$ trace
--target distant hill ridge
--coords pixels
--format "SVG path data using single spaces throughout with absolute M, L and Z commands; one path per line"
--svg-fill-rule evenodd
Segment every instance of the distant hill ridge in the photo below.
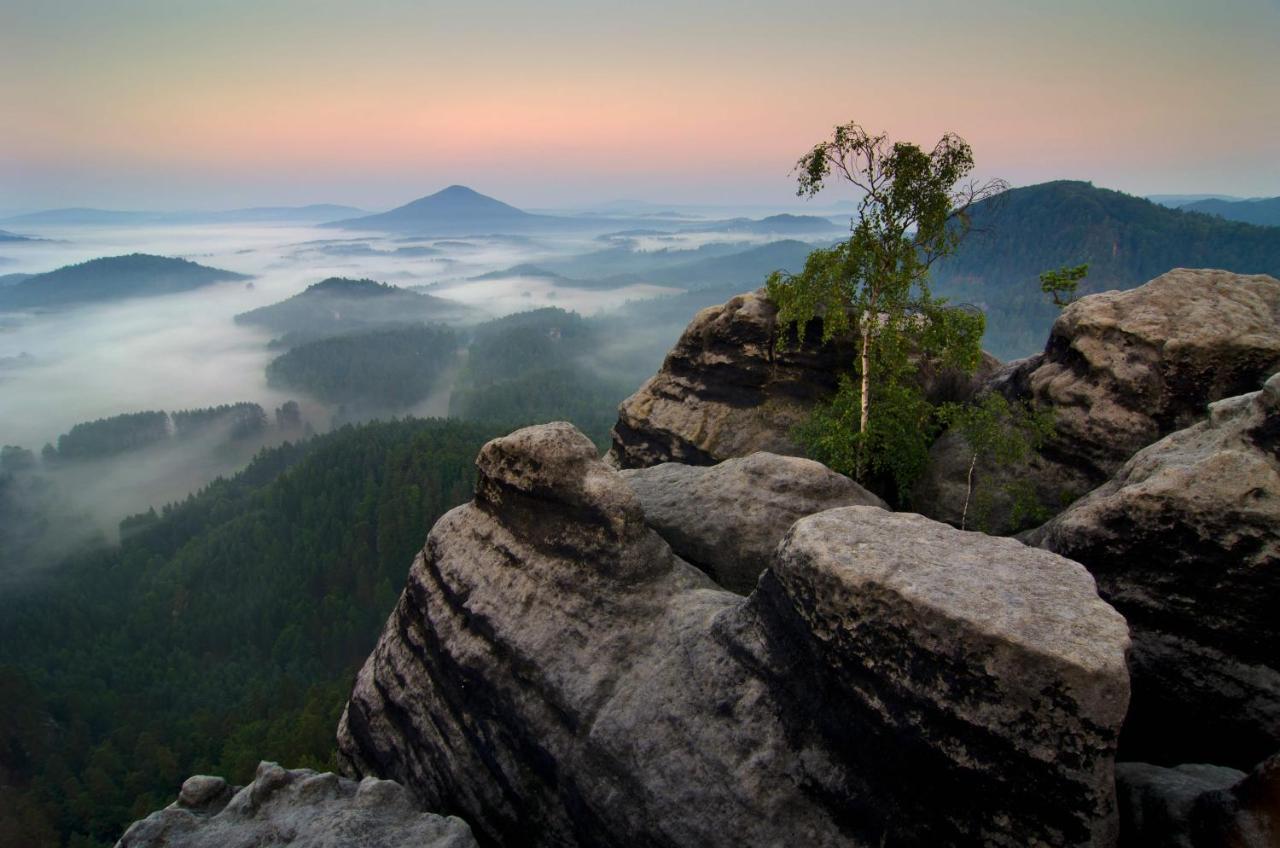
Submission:
M 1225 219 L 1263 226 L 1280 226 L 1280 197 L 1239 200 L 1228 200 L 1216 198 L 1204 199 L 1178 207 L 1184 211 L 1197 212 L 1217 216 Z
M 938 263 L 933 274 L 936 292 L 986 309 L 989 329 L 984 344 L 1000 358 L 1014 358 L 1038 351 L 1058 311 L 1039 290 L 1038 274 L 1065 265 L 1090 264 L 1089 275 L 1081 285 L 1080 294 L 1135 287 L 1175 267 L 1216 268 L 1241 273 L 1280 274 L 1280 228 L 1255 226 L 1161 206 L 1148 200 L 1078 181 L 1059 181 L 1012 189 L 973 208 L 973 231 L 956 254 Z
M 313 204 L 298 207 L 278 206 L 206 211 L 195 210 L 181 211 L 109 210 L 81 207 L 53 209 L 22 214 L 3 219 L 6 224 L 64 225 L 69 226 L 216 223 L 249 222 L 296 222 L 318 223 L 361 213 L 359 208 L 335 204 Z
M 183 292 L 220 282 L 250 279 L 248 275 L 205 266 L 184 259 L 135 253 L 123 256 L 100 258 L 27 277 L 14 284 L 0 288 L 0 310 L 53 308 L 82 303 L 114 301 L 133 297 L 156 296 Z
M 299 296 L 326 294 L 336 294 L 363 297 L 393 295 L 400 293 L 410 293 L 403 289 L 384 283 L 365 278 L 358 279 L 338 277 L 331 277 L 309 286 Z
M 305 290 L 282 301 L 235 315 L 236 324 L 259 326 L 282 335 L 286 346 L 293 346 L 326 337 L 408 322 L 426 322 L 460 320 L 472 316 L 472 310 L 460 303 L 368 279 L 332 277 L 308 286 Z

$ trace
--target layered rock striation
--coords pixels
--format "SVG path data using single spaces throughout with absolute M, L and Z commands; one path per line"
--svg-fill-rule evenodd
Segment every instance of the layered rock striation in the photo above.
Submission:
M 779 338 L 776 306 L 760 291 L 736 296 L 723 305 L 700 310 L 667 356 L 660 371 L 620 405 L 611 455 L 620 468 L 639 468 L 666 462 L 705 465 L 759 451 L 787 454 L 801 453 L 789 432 L 804 419 L 815 403 L 836 393 L 839 376 L 852 360 L 854 348 L 849 338 L 821 344 L 820 322 L 814 322 L 803 343 L 792 347 Z
M 1138 453 L 1109 481 L 1031 535 L 1030 541 L 1084 563 L 1097 578 L 1100 592 L 1129 618 L 1135 642 L 1131 659 L 1134 691 L 1132 714 L 1124 735 L 1128 757 L 1161 763 L 1212 762 L 1247 768 L 1280 748 L 1280 516 L 1280 375 L 1275 375 L 1259 391 L 1214 403 L 1206 420 L 1172 434 Z
M 400 784 L 370 777 L 358 782 L 330 773 L 317 773 L 307 769 L 287 770 L 274 763 L 262 762 L 252 783 L 242 788 L 229 785 L 223 778 L 194 775 L 184 783 L 177 802 L 131 825 L 115 848 L 254 848 L 271 845 L 287 845 L 302 848 L 473 848 L 477 845 L 466 822 L 424 812 Z
M 666 463 L 648 468 L 622 471 L 622 475 L 641 502 L 646 520 L 682 559 L 700 568 L 725 588 L 742 595 L 748 595 L 772 560 L 776 547 L 790 527 L 802 517 L 837 507 L 860 505 L 886 507 L 883 501 L 851 480 L 809 459 L 759 452 L 745 457 L 730 459 L 711 467 Z
M 483 843 L 499 845 L 1110 845 L 1117 830 L 1111 756 L 1128 697 L 1126 623 L 1098 597 L 1088 573 L 1058 555 L 868 506 L 829 510 L 796 521 L 749 598 L 732 595 L 678 557 L 647 524 L 642 500 L 623 477 L 598 460 L 591 442 L 568 424 L 523 429 L 482 449 L 475 499 L 437 522 L 374 652 L 361 671 L 339 729 L 339 751 L 351 773 L 399 779 L 430 808 L 466 817 Z

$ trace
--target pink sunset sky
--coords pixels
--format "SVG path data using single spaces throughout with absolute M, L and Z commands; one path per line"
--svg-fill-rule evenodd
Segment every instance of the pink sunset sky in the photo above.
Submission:
M 195 208 L 333 202 L 383 209 L 457 182 L 532 208 L 583 205 L 625 197 L 672 203 L 790 203 L 790 167 L 803 151 L 847 119 L 925 145 L 950 129 L 972 142 L 982 173 L 1022 184 L 1069 177 L 1135 193 L 1280 194 L 1280 7 L 1278 0 L 1063 2 L 976 0 L 968 3 L 756 2 L 343 3 L 319 1 L 99 2 L 0 0 L 0 210 L 79 205 L 117 208 Z

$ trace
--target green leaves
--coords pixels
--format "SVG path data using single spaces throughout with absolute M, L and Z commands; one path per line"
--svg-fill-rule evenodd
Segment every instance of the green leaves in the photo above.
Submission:
M 1061 309 L 1068 305 L 1074 300 L 1079 283 L 1088 274 L 1089 266 L 1087 263 L 1072 267 L 1067 266 L 1054 270 L 1043 272 L 1039 276 L 1042 291 L 1050 296 L 1053 303 Z
M 1001 181 L 956 187 L 974 169 L 972 150 L 962 138 L 947 133 L 929 153 L 908 142 L 889 143 L 885 134 L 872 135 L 853 122 L 835 128 L 831 140 L 818 144 L 796 163 L 800 196 L 814 196 L 833 174 L 862 190 L 862 196 L 849 240 L 832 247 L 813 251 L 800 274 L 773 273 L 766 281 L 767 294 L 777 304 L 780 325 L 795 325 L 800 343 L 812 318 L 822 319 L 823 342 L 852 331 L 860 340 L 859 352 L 832 403 L 818 409 L 798 435 L 816 459 L 866 482 L 869 475 L 888 475 L 902 499 L 922 470 L 937 425 L 916 373 L 921 362 L 971 373 L 981 359 L 982 314 L 957 310 L 931 297 L 927 277 L 932 261 L 954 251 L 969 229 L 968 205 L 1005 188 Z

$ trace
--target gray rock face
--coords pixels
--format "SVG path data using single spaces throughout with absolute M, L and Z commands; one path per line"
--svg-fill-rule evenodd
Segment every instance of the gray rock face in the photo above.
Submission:
M 1271 848 L 1280 844 L 1280 754 L 1260 764 L 1248 775 L 1237 770 L 1213 765 L 1185 765 L 1169 768 L 1143 763 L 1119 763 L 1116 768 L 1122 823 L 1122 845 L 1163 846 L 1167 848 Z
M 761 451 L 787 455 L 803 453 L 790 435 L 793 428 L 804 421 L 818 402 L 827 400 L 837 391 L 840 374 L 849 373 L 856 349 L 852 338 L 842 337 L 821 345 L 821 321 L 810 322 L 804 345 L 788 344 L 777 324 L 777 308 L 760 290 L 732 298 L 727 303 L 700 311 L 674 346 L 658 373 L 620 405 L 610 458 L 620 468 L 642 468 L 666 462 L 707 465 Z M 957 400 L 970 396 L 979 381 L 999 363 L 989 356 L 974 377 L 922 365 L 919 376 L 929 398 Z
M 1028 537 L 1034 542 L 1085 564 L 1097 578 L 1100 592 L 1129 618 L 1135 641 L 1131 662 L 1134 689 L 1133 706 L 1122 746 L 1127 758 L 1160 762 L 1213 761 L 1246 768 L 1280 747 L 1280 567 L 1280 377 L 1268 379 L 1264 390 L 1212 404 L 1208 420 L 1174 433 L 1135 455 L 1114 478 Z
M 621 472 L 643 506 L 646 520 L 681 558 L 697 566 L 730 591 L 746 595 L 755 587 L 762 571 L 769 566 L 779 542 L 793 523 L 804 516 L 841 506 L 868 505 L 884 507 L 885 503 L 853 481 L 812 460 L 760 452 L 705 468 L 674 463 Z
M 466 817 L 486 843 L 498 845 L 700 845 L 1110 845 L 1115 839 L 1112 749 L 1127 702 L 1126 624 L 1098 595 L 1083 568 L 1052 553 L 869 507 L 849 507 L 800 519 L 782 542 L 776 563 L 748 599 L 723 590 L 678 557 L 646 523 L 641 501 L 623 477 L 598 460 L 587 437 L 564 424 L 524 429 L 481 450 L 476 499 L 444 516 L 433 529 L 375 651 L 361 671 L 339 729 L 339 752 L 352 773 L 395 777 L 431 808 Z
M 397 783 L 369 778 L 357 782 L 329 773 L 320 774 L 310 770 L 286 770 L 273 763 L 261 762 L 254 781 L 244 788 L 232 787 L 219 777 L 195 776 L 185 781 L 177 802 L 133 824 L 119 841 L 116 848 L 257 848 L 269 845 L 289 845 L 298 848 L 473 848 L 477 845 L 466 822 L 423 812 L 407 791 Z
M 1026 482 L 1041 505 L 1053 512 L 1107 480 L 1139 449 L 1202 418 L 1207 403 L 1259 389 L 1266 377 L 1280 369 L 1280 280 L 1264 275 L 1241 275 L 1223 271 L 1175 269 L 1137 288 L 1087 296 L 1067 307 L 1054 325 L 1044 354 L 1010 364 L 990 377 L 983 388 L 1054 410 L 1058 434 L 1026 469 L 1016 469 L 1016 477 Z M 972 455 L 957 436 L 949 436 L 935 444 L 915 502 L 928 516 L 958 524 Z M 1015 477 L 1010 470 L 979 462 L 974 479 L 993 496 L 992 531 L 1009 533 L 1032 525 L 1012 520 L 1013 499 L 1003 488 Z

